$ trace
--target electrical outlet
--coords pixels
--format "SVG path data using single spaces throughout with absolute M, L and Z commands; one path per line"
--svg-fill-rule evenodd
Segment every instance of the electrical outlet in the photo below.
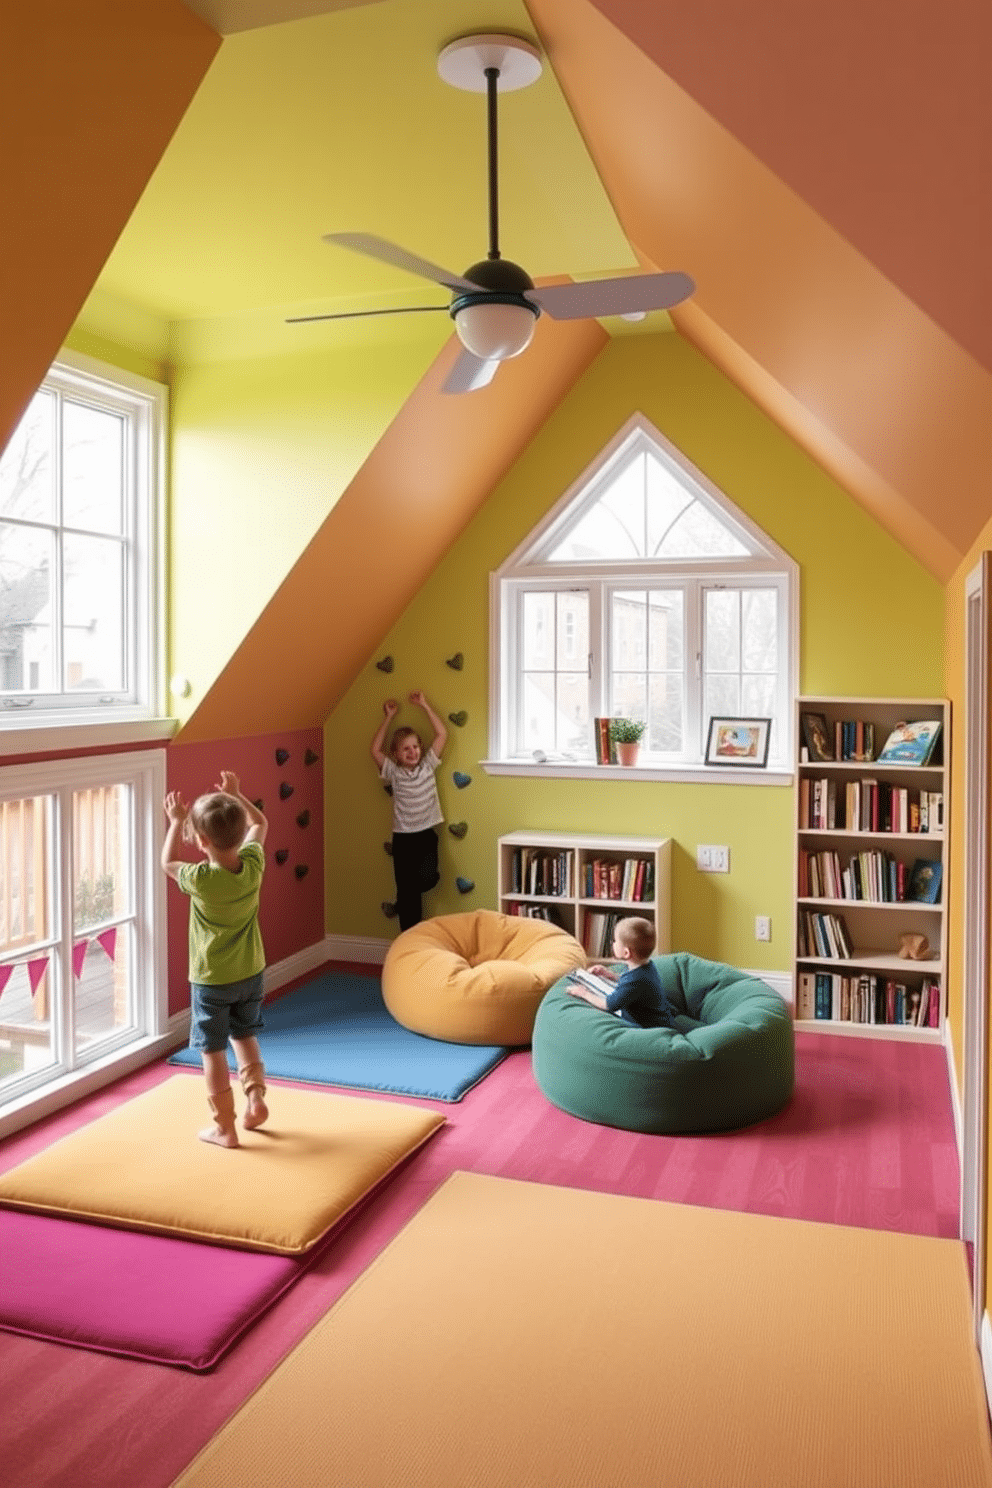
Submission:
M 763 941 L 767 942 L 771 940 L 771 917 L 758 915 L 755 919 L 755 939 L 758 941 Z
M 729 872 L 729 847 L 712 845 L 697 845 L 697 870 L 704 872 Z

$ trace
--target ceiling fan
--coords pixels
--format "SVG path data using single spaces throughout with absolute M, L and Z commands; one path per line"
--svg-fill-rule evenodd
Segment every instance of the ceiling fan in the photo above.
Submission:
M 543 311 L 557 321 L 619 315 L 638 320 L 649 311 L 669 309 L 694 293 L 694 281 L 682 272 L 664 272 L 538 287 L 521 267 L 500 255 L 498 217 L 497 93 L 531 85 L 542 72 L 538 48 L 520 38 L 501 34 L 476 34 L 451 42 L 438 56 L 438 72 L 450 85 L 487 95 L 489 242 L 488 257 L 457 275 L 374 234 L 350 232 L 326 234 L 323 240 L 418 275 L 450 290 L 454 298 L 447 304 L 293 317 L 290 323 L 445 310 L 452 318 L 463 348 L 442 386 L 445 393 L 470 392 L 491 382 L 501 362 L 520 354 L 530 344 L 537 318 Z

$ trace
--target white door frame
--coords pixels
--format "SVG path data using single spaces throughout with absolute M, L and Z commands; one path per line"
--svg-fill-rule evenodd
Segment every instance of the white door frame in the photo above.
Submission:
M 981 1348 L 981 1330 L 985 1308 L 986 1264 L 988 1065 L 988 1012 L 990 965 L 989 926 L 989 766 L 990 760 L 989 679 L 990 657 L 990 585 L 992 581 L 992 554 L 985 552 L 965 583 L 965 749 L 963 882 L 964 896 L 963 995 L 964 999 L 963 1100 L 961 1182 L 961 1236 L 973 1246 L 973 1307 L 976 1344 Z

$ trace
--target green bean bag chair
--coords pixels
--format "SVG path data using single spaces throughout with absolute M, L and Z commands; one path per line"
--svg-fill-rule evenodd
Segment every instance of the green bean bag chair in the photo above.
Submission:
M 537 1011 L 532 1040 L 533 1069 L 538 1086 L 552 1104 L 587 1121 L 638 1132 L 660 1134 L 700 1133 L 740 1128 L 773 1115 L 788 1103 L 794 1090 L 794 1031 L 790 1011 L 781 997 L 765 983 L 733 968 L 685 952 L 653 958 L 677 1020 L 677 1028 L 637 1028 L 568 994 L 565 976 L 548 989 Z

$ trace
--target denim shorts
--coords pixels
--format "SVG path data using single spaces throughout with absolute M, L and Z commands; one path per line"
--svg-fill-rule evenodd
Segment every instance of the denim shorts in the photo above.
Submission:
M 261 1016 L 263 993 L 263 976 L 261 972 L 254 976 L 232 983 L 219 985 L 191 984 L 191 1021 L 189 1047 L 206 1052 L 220 1052 L 226 1050 L 228 1038 L 241 1039 L 256 1035 L 264 1026 Z

